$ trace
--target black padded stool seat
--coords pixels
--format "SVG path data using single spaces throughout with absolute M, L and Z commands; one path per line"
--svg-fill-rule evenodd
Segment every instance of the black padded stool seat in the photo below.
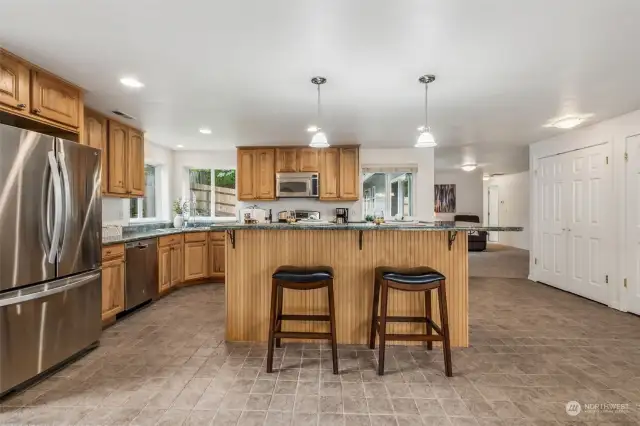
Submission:
M 271 278 L 283 281 L 299 283 L 310 283 L 324 281 L 332 279 L 334 278 L 334 272 L 332 268 L 328 266 L 300 267 L 299 266 L 285 265 L 277 268 Z
M 375 272 L 378 279 L 386 280 L 404 284 L 427 284 L 439 281 L 444 280 L 445 276 L 436 270 L 428 267 L 399 268 L 395 267 L 382 266 L 376 268 Z

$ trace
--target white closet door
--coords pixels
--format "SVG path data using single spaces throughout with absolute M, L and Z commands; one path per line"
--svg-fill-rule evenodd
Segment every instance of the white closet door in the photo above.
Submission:
M 610 200 L 611 192 L 610 166 L 606 164 L 610 149 L 609 143 L 580 150 L 563 155 L 566 159 L 567 215 L 564 228 L 567 238 L 567 270 L 568 286 L 567 290 L 587 298 L 606 304 L 608 300 L 608 285 L 606 281 L 608 258 L 611 249 L 607 245 L 612 231 L 609 223 L 605 222 L 605 217 L 612 208 Z
M 489 220 L 489 226 L 500 226 L 499 217 L 499 186 L 489 186 L 488 190 Z M 499 242 L 499 232 L 489 232 L 488 239 L 491 242 Z
M 632 137 L 627 138 L 627 151 L 628 155 L 626 184 L 627 190 L 627 252 L 626 256 L 627 284 L 627 307 L 628 311 L 640 314 L 640 134 Z
M 539 239 L 540 254 L 539 263 L 539 281 L 564 289 L 566 288 L 566 237 L 564 233 L 565 211 L 566 206 L 565 197 L 566 184 L 564 159 L 561 155 L 541 159 L 538 170 L 538 197 L 540 230 Z

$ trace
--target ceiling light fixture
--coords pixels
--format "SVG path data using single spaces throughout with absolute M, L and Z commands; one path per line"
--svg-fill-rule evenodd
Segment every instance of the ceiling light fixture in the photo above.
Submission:
M 477 167 L 477 165 L 475 164 L 464 164 L 466 165 L 462 165 L 461 168 L 463 171 L 468 172 L 474 171 Z
M 321 107 L 320 86 L 328 81 L 323 77 L 318 76 L 311 79 L 312 83 L 317 85 L 317 90 L 318 94 L 317 99 L 317 120 L 318 126 L 313 126 L 316 127 L 316 131 L 312 138 L 310 143 L 310 147 L 319 148 L 325 148 L 330 146 L 328 142 L 325 134 L 319 126 L 321 125 Z
M 550 120 L 544 127 L 552 127 L 560 129 L 570 129 L 576 127 L 588 118 L 594 114 L 585 114 L 583 115 L 570 115 L 555 119 Z
M 212 133 L 211 129 L 207 128 L 200 128 L 199 131 L 200 133 L 208 135 Z
M 122 84 L 128 87 L 137 88 L 141 88 L 145 85 L 138 80 L 132 77 L 125 77 L 120 79 L 121 84 Z
M 307 132 L 314 133 L 318 131 L 319 129 L 320 128 L 314 125 L 312 125 L 307 128 Z
M 419 82 L 425 84 L 425 122 L 424 127 L 418 129 L 421 132 L 415 145 L 415 147 L 422 148 L 431 148 L 437 146 L 435 139 L 430 130 L 428 123 L 427 106 L 428 108 L 428 84 L 435 80 L 435 75 L 424 75 L 419 78 Z
M 180 144 L 176 145 L 177 148 L 183 148 L 184 146 Z

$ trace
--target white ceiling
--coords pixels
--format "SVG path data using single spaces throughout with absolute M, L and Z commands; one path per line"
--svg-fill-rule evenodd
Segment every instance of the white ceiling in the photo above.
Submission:
M 132 0 L 89 1 L 85 0 L 3 0 L 0 45 L 87 89 L 87 104 L 104 112 L 118 108 L 136 117 L 151 141 L 173 148 L 179 143 L 187 149 L 221 149 L 240 145 L 308 143 L 307 125 L 314 123 L 316 92 L 309 79 L 316 74 L 329 78 L 323 89 L 324 125 L 331 143 L 359 143 L 366 147 L 411 147 L 423 118 L 423 87 L 416 80 L 424 72 L 438 75 L 430 89 L 430 125 L 440 145 L 435 154 L 446 164 L 462 164 L 464 156 L 473 155 L 478 163 L 493 161 L 486 153 L 515 149 L 560 132 L 542 127 L 549 119 L 571 113 L 594 113 L 591 123 L 640 108 L 640 56 L 636 45 L 640 37 L 640 2 L 636 0 L 477 0 L 324 0 L 182 1 Z M 125 89 L 118 81 L 122 76 L 136 76 L 146 85 L 142 90 Z M 200 135 L 198 127 L 211 127 L 212 135 Z

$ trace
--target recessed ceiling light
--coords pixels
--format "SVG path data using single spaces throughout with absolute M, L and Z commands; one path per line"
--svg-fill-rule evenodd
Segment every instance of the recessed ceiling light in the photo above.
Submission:
M 176 145 L 177 148 L 183 148 L 184 146 L 180 144 Z
M 313 133 L 318 131 L 319 129 L 320 128 L 314 125 L 312 125 L 307 128 L 307 130 L 308 132 Z
M 594 114 L 587 114 L 585 115 L 570 115 L 555 119 L 550 120 L 544 127 L 552 127 L 562 129 L 570 129 L 576 127 L 588 118 Z
M 210 134 L 212 133 L 211 129 L 207 128 L 200 128 L 199 131 L 200 133 L 205 134 Z
M 461 167 L 461 169 L 464 171 L 469 172 L 474 171 L 477 167 L 477 165 L 475 164 L 466 164 Z
M 120 79 L 121 84 L 122 84 L 129 87 L 136 88 L 141 88 L 145 85 L 138 80 L 132 77 L 125 77 Z

